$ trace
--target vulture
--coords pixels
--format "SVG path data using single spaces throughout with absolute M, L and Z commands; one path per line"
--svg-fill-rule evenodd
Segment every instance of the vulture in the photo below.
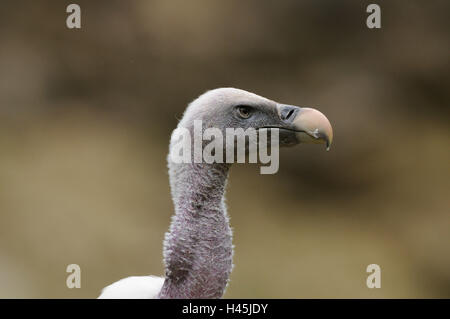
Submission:
M 164 277 L 148 276 L 135 276 L 122 279 L 104 288 L 98 298 L 111 299 L 134 298 L 138 299 L 197 298 L 221 298 L 227 286 L 233 265 L 232 260 L 233 254 L 232 235 L 224 197 L 229 170 L 232 164 L 227 161 L 219 161 L 210 163 L 197 161 L 179 162 L 173 160 L 176 142 L 172 135 L 169 150 L 168 165 L 171 193 L 175 210 L 169 229 L 165 236 L 163 250 L 165 273 Z M 206 92 L 189 104 L 177 126 L 189 132 L 194 132 L 195 122 L 201 121 L 203 131 L 207 128 L 217 128 L 226 135 L 226 128 L 243 128 L 241 132 L 250 128 L 260 132 L 278 130 L 278 146 L 291 146 L 301 143 L 324 143 L 328 149 L 331 144 L 333 136 L 331 124 L 323 114 L 315 109 L 282 104 L 243 90 L 234 88 L 219 88 Z M 245 146 L 247 156 L 251 142 L 246 139 Z M 233 142 L 232 147 L 237 147 Z

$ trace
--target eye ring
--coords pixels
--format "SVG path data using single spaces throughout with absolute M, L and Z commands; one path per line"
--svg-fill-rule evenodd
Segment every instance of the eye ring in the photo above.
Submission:
M 237 111 L 239 116 L 244 119 L 248 119 L 251 115 L 251 112 L 252 108 L 248 106 L 244 105 L 240 105 L 236 107 Z

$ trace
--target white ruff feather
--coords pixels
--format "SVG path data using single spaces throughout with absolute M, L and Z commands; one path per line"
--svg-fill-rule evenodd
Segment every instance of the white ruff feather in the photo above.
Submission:
M 103 289 L 101 294 L 97 299 L 152 299 L 156 298 L 162 287 L 164 282 L 164 278 L 160 277 L 152 276 L 132 276 L 120 280 L 108 286 Z

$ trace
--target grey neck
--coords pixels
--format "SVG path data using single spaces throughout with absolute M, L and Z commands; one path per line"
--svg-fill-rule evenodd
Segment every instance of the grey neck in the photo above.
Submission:
M 232 266 L 232 234 L 224 200 L 224 195 L 229 168 L 229 164 L 207 164 L 203 163 L 185 164 L 175 164 L 169 160 L 169 167 L 170 183 L 175 210 L 169 230 L 166 234 L 164 244 L 165 281 L 160 293 L 159 298 L 221 298 L 227 285 Z

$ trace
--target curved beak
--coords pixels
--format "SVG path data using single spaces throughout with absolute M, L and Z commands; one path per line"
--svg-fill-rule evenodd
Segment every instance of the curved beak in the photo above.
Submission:
M 312 108 L 278 104 L 278 110 L 279 116 L 283 123 L 284 128 L 295 132 L 295 138 L 297 143 L 305 143 L 326 144 L 327 150 L 329 150 L 333 139 L 333 133 L 331 124 L 324 114 L 317 110 Z
M 300 108 L 300 109 L 292 123 L 297 131 L 296 136 L 299 142 L 306 143 L 326 144 L 327 151 L 330 147 L 333 139 L 333 134 L 332 127 L 329 121 L 325 115 L 316 109 L 303 107 L 305 108 Z

